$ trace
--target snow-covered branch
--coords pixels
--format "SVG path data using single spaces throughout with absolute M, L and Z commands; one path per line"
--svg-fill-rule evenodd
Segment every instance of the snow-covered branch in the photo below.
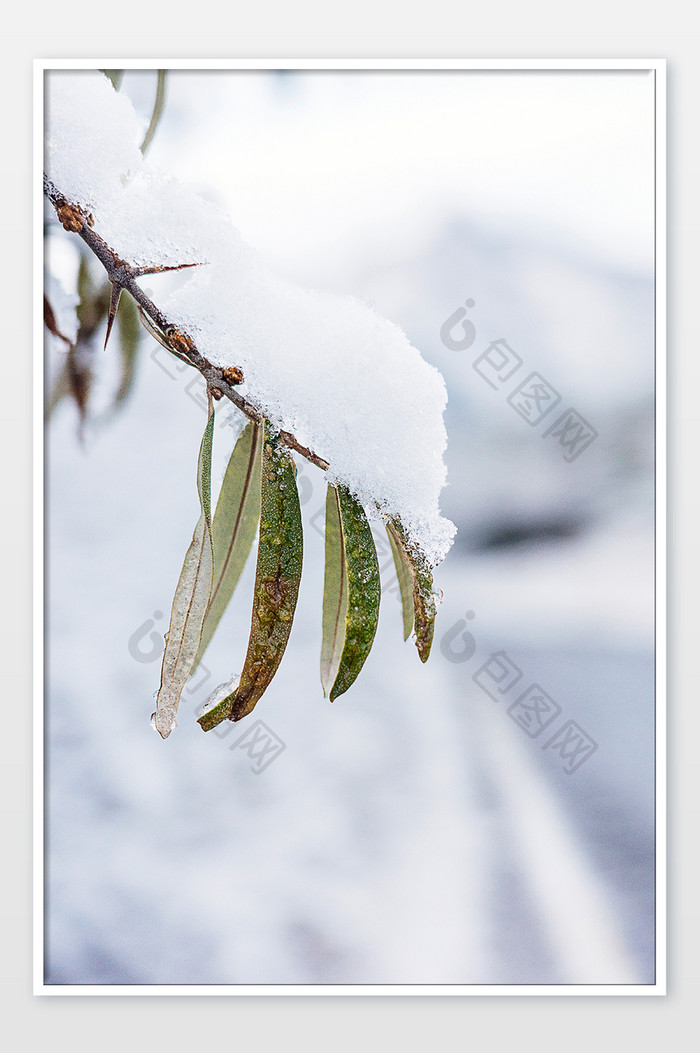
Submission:
M 106 347 L 123 291 L 135 300 L 141 320 L 160 343 L 203 375 L 209 394 L 209 412 L 198 461 L 197 481 L 201 512 L 181 570 L 173 604 L 153 724 L 164 739 L 173 729 L 181 692 L 232 594 L 253 540 L 253 529 L 240 530 L 240 523 L 259 524 L 256 574 L 249 645 L 239 682 L 199 718 L 205 731 L 225 719 L 237 720 L 250 713 L 276 673 L 291 631 L 303 562 L 303 528 L 292 449 L 328 473 L 321 679 L 331 701 L 351 688 L 371 650 L 378 624 L 381 578 L 371 520 L 380 517 L 386 524 L 401 590 L 404 640 L 413 631 L 421 662 L 430 655 L 438 599 L 431 572 L 449 550 L 455 527 L 439 513 L 439 493 L 445 481 L 444 380 L 396 326 L 356 299 L 301 288 L 271 272 L 222 210 L 144 161 L 134 109 L 103 77 L 66 74 L 53 84 L 43 189 L 64 229 L 78 236 L 104 267 L 109 283 L 102 297 L 107 310 Z M 215 508 L 212 504 L 211 457 L 215 399 L 226 397 L 252 421 L 234 447 Z M 167 271 L 187 271 L 184 281 L 158 306 L 140 286 L 139 278 Z
M 253 420 L 267 420 L 288 446 L 326 471 L 330 485 L 345 485 L 370 516 L 401 523 L 407 541 L 433 568 L 445 557 L 456 529 L 440 512 L 439 497 L 446 480 L 444 411 L 447 395 L 443 377 L 424 358 L 399 327 L 356 298 L 303 288 L 274 273 L 239 233 L 224 210 L 145 160 L 139 147 L 143 130 L 130 102 L 100 73 L 59 71 L 52 78 L 46 148 L 47 191 L 65 227 L 75 232 L 101 261 L 114 288 L 112 314 L 119 289 L 129 292 L 159 339 L 202 373 L 211 392 L 223 394 Z M 183 270 L 183 281 L 155 304 L 138 283 L 141 275 L 170 269 Z
M 201 373 L 215 397 L 226 397 L 253 421 L 262 422 L 264 416 L 234 388 L 232 381 L 233 368 L 213 365 L 200 353 L 191 337 L 172 323 L 139 286 L 137 279 L 150 273 L 181 269 L 177 266 L 137 267 L 121 259 L 118 255 L 93 228 L 92 216 L 84 209 L 65 198 L 48 178 L 44 175 L 44 194 L 54 207 L 59 220 L 65 229 L 78 235 L 102 264 L 114 289 L 127 291 L 136 302 L 142 312 L 158 332 L 161 342 L 176 356 L 186 361 Z M 281 430 L 280 434 L 283 443 L 323 470 L 328 470 L 328 462 L 298 441 L 291 432 Z M 181 267 L 191 267 L 196 265 L 189 263 Z

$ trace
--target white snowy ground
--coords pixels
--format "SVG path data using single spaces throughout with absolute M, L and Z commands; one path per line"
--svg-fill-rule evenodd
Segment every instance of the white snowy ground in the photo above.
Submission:
M 460 532 L 437 580 L 444 593 L 431 660 L 422 667 L 412 645 L 401 643 L 399 603 L 391 594 L 383 599 L 377 642 L 357 684 L 333 706 L 322 698 L 318 676 L 323 556 L 321 474 L 306 465 L 300 472 L 307 554 L 295 627 L 278 676 L 250 719 L 204 736 L 194 711 L 214 685 L 239 670 L 248 638 L 252 560 L 191 693 L 184 696 L 178 730 L 164 743 L 148 727 L 172 591 L 197 513 L 194 462 L 205 414 L 190 395 L 202 389 L 145 342 L 136 394 L 121 416 L 78 447 L 71 411 L 60 411 L 47 437 L 47 980 L 51 983 L 649 983 L 653 977 L 653 691 L 650 281 L 630 265 L 579 250 L 575 239 L 504 235 L 456 214 L 426 222 L 407 244 L 364 231 L 365 252 L 334 247 L 315 276 L 303 251 L 299 275 L 374 301 L 446 376 L 449 474 L 442 507 Z M 502 336 L 597 427 L 599 439 L 568 465 L 471 369 L 477 354 Z M 599 744 L 595 753 L 571 775 L 543 736 L 532 739 L 472 679 L 490 655 L 501 651 L 562 707 L 559 721 L 573 720 Z M 467 296 L 475 298 L 476 343 L 462 352 L 447 349 L 438 337 L 443 322 Z M 235 741 L 259 717 L 286 746 L 261 774 Z M 515 527 L 532 540 L 510 548 L 497 541 Z M 220 471 L 229 431 L 217 428 Z M 187 112 L 182 96 L 174 95 L 175 113 Z

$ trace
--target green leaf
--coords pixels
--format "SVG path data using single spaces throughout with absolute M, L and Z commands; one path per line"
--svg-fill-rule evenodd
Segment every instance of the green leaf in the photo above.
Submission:
M 138 312 L 135 301 L 128 295 L 121 298 L 117 315 L 121 360 L 121 376 L 119 386 L 114 396 L 111 409 L 116 410 L 126 401 L 133 387 L 141 333 L 141 329 Z
M 104 69 L 100 71 L 110 80 L 115 91 L 119 91 L 120 86 L 123 78 L 124 70 L 112 70 Z
M 233 700 L 235 697 L 235 692 L 215 704 L 213 707 L 207 710 L 197 719 L 204 732 L 211 730 L 226 719 L 230 717 L 232 709 Z
M 193 670 L 201 660 L 236 588 L 253 543 L 260 518 L 261 484 L 261 452 L 262 426 L 252 420 L 246 427 L 236 443 L 228 463 L 213 519 L 212 534 L 214 557 L 214 567 L 211 597 Z
M 87 252 L 83 251 L 80 255 L 79 267 L 77 281 L 77 289 L 79 300 L 78 314 L 80 310 L 80 305 L 84 304 L 92 296 L 94 289 L 94 285 L 90 270 L 89 258 Z M 79 320 L 82 320 L 79 313 Z
M 96 288 L 92 279 L 87 254 L 81 254 L 77 284 L 80 301 L 76 310 L 79 326 L 75 342 L 68 348 L 63 365 L 49 398 L 45 417 L 49 420 L 57 407 L 67 397 L 71 397 L 77 406 L 79 421 L 79 435 L 82 439 L 84 426 L 87 420 L 88 406 L 93 377 L 92 363 L 93 359 L 91 343 L 95 331 L 107 313 L 109 305 L 111 284 L 107 282 L 102 288 Z
M 67 377 L 69 382 L 70 392 L 78 410 L 78 434 L 82 441 L 84 428 L 88 414 L 88 403 L 93 381 L 92 357 L 88 350 L 78 341 L 75 346 L 71 347 L 66 354 Z
M 156 92 L 152 114 L 149 124 L 140 148 L 143 155 L 146 153 L 153 139 L 164 110 L 166 93 L 166 70 L 158 70 Z
M 338 486 L 327 498 L 327 529 L 329 524 L 331 532 L 326 538 L 326 581 L 324 587 L 324 618 L 321 674 L 324 691 L 333 702 L 353 684 L 369 655 L 377 629 L 381 588 L 378 562 L 374 540 L 364 511 L 346 487 Z
M 321 679 L 324 695 L 328 696 L 337 676 L 345 639 L 348 598 L 347 572 L 338 491 L 330 485 L 327 489 L 325 534 L 325 565 L 321 662 Z
M 432 572 L 426 561 L 419 556 L 415 556 L 414 600 L 416 645 L 420 658 L 423 663 L 427 662 L 431 650 L 434 631 L 434 626 L 437 608 L 433 586 Z
M 197 482 L 201 511 L 182 569 L 175 593 L 162 664 L 160 686 L 157 697 L 154 724 L 163 739 L 167 738 L 173 728 L 182 691 L 191 671 L 199 646 L 204 621 L 209 602 L 212 584 L 213 558 L 211 515 L 211 465 L 214 419 L 213 407 L 210 403 L 209 415 L 199 451 Z
M 107 281 L 97 286 L 94 281 L 90 269 L 90 260 L 87 253 L 81 253 L 81 257 L 78 274 L 77 289 L 80 301 L 76 310 L 79 323 L 79 327 L 76 344 L 89 344 L 96 332 L 108 314 L 110 304 L 112 287 L 111 282 Z
M 429 657 L 434 633 L 434 625 L 436 614 L 436 602 L 431 568 L 423 555 L 413 546 L 408 543 L 403 528 L 397 520 L 391 520 L 387 525 L 393 551 L 395 545 L 400 554 L 403 567 L 410 577 L 412 586 L 416 645 L 421 661 L 425 663 Z M 408 622 L 401 574 L 397 567 L 404 605 L 404 631 Z
M 198 719 L 205 732 L 224 719 L 238 720 L 250 713 L 274 677 L 289 639 L 300 584 L 303 555 L 301 512 L 296 484 L 296 470 L 291 456 L 282 444 L 279 436 L 265 421 L 262 442 L 261 503 L 260 528 L 251 629 L 246 657 L 240 681 L 235 691 Z
M 404 640 L 405 642 L 410 635 L 414 625 L 415 611 L 411 571 L 407 556 L 400 539 L 393 524 L 389 521 L 385 525 L 390 544 L 399 585 L 402 603 Z
M 43 302 L 43 313 L 44 323 L 47 329 L 56 337 L 66 344 L 69 348 L 73 346 L 73 342 L 59 330 L 53 309 L 48 297 L 44 293 Z
M 52 389 L 48 397 L 45 413 L 45 418 L 48 423 L 56 409 L 65 398 L 71 394 L 71 387 L 68 363 L 64 361 L 56 378 Z

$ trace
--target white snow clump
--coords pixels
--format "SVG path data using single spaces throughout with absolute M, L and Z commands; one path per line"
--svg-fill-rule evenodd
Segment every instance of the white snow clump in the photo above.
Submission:
M 424 360 L 400 328 L 357 299 L 304 289 L 271 273 L 259 255 L 244 242 L 227 215 L 192 190 L 155 170 L 141 155 L 138 144 L 142 127 L 128 98 L 114 91 L 108 79 L 98 71 L 53 72 L 48 80 L 46 163 L 48 176 L 65 198 L 90 210 L 95 230 L 119 256 L 134 264 L 207 263 L 184 273 L 181 287 L 158 305 L 168 318 L 191 336 L 199 350 L 213 365 L 241 367 L 246 381 L 239 390 L 280 429 L 286 430 L 330 463 L 329 480 L 345 483 L 372 516 L 376 510 L 400 518 L 410 540 L 420 548 L 431 565 L 439 563 L 451 545 L 456 527 L 439 513 L 439 495 L 447 477 L 442 455 L 447 444 L 443 418 L 447 397 L 442 375 Z

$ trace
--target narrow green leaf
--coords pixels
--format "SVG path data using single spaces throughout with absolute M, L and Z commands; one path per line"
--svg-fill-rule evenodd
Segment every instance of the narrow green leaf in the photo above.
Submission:
M 437 609 L 433 587 L 433 579 L 432 572 L 427 563 L 419 557 L 415 559 L 416 575 L 414 585 L 415 623 L 416 645 L 420 658 L 423 663 L 427 662 L 431 650 L 434 632 L 434 626 Z
M 211 730 L 226 719 L 230 717 L 235 693 L 229 695 L 217 703 L 207 710 L 198 718 L 198 722 L 204 732 Z
M 69 348 L 73 346 L 73 342 L 59 330 L 53 309 L 48 297 L 44 293 L 43 302 L 43 313 L 44 323 L 47 329 L 56 337 L 65 343 Z
M 436 603 L 431 568 L 420 552 L 408 543 L 403 528 L 397 520 L 391 520 L 387 527 L 393 550 L 395 543 L 401 554 L 401 560 L 410 576 L 412 584 L 416 645 L 421 661 L 425 663 L 429 657 L 434 633 L 434 625 L 436 614 Z M 407 622 L 405 603 L 404 604 L 404 630 Z M 389 526 L 393 531 L 393 538 L 389 530 Z
M 77 282 L 77 290 L 80 304 L 85 303 L 93 294 L 94 285 L 90 271 L 89 259 L 87 251 L 82 251 L 80 255 L 80 259 Z
M 79 327 L 76 344 L 89 344 L 97 330 L 101 325 L 108 313 L 111 299 L 112 287 L 111 282 L 107 281 L 101 285 L 96 285 L 90 271 L 90 262 L 88 254 L 81 254 L 78 276 L 77 288 L 79 301 L 76 311 L 79 323 Z
M 162 664 L 161 679 L 153 722 L 162 738 L 167 738 L 174 726 L 181 693 L 190 674 L 198 649 L 212 586 L 213 554 L 211 531 L 211 465 L 214 419 L 213 407 L 210 402 L 209 415 L 199 451 L 197 482 L 201 511 L 182 569 L 175 593 Z
M 83 438 L 84 428 L 88 414 L 88 403 L 93 381 L 92 358 L 89 348 L 78 341 L 66 354 L 67 377 L 69 382 L 70 392 L 78 410 L 78 432 L 81 442 Z
M 357 677 L 370 652 L 377 629 L 381 588 L 378 562 L 374 540 L 365 513 L 361 506 L 345 487 L 339 486 L 337 490 L 337 504 L 345 569 L 347 598 L 345 604 L 345 622 L 342 649 L 337 672 L 329 695 L 331 702 L 348 690 Z
M 238 583 L 252 546 L 260 519 L 261 481 L 261 452 L 262 426 L 252 420 L 246 427 L 236 443 L 228 463 L 218 500 L 212 526 L 212 536 L 214 556 L 214 570 L 211 597 L 193 670 L 201 660 Z
M 113 70 L 103 69 L 102 71 L 111 82 L 115 91 L 119 90 L 123 78 L 124 70 Z
M 389 520 L 386 524 L 386 529 L 390 544 L 399 585 L 402 603 L 404 640 L 405 642 L 410 635 L 414 625 L 415 611 L 413 592 L 413 583 L 408 558 L 393 524 Z
M 52 389 L 48 397 L 45 413 L 45 418 L 48 423 L 57 407 L 65 398 L 71 394 L 71 387 L 68 363 L 64 361 L 56 378 Z
M 296 483 L 296 470 L 290 454 L 281 443 L 278 434 L 265 422 L 262 441 L 260 528 L 251 629 L 246 657 L 239 684 L 233 693 L 199 718 L 200 724 L 206 731 L 227 717 L 236 721 L 251 712 L 275 675 L 288 641 L 297 600 L 302 568 L 303 548 L 301 513 Z
M 137 305 L 140 322 L 149 334 L 160 343 L 163 347 L 172 352 L 172 349 L 165 336 L 150 319 L 140 305 Z
M 328 696 L 337 676 L 345 639 L 348 598 L 348 580 L 338 490 L 330 485 L 327 489 L 325 535 L 325 565 L 321 662 L 321 679 L 324 695 Z
M 151 143 L 156 131 L 164 110 L 166 93 L 166 70 L 158 70 L 156 92 L 152 114 L 149 125 L 140 148 L 144 156 Z
M 117 314 L 121 359 L 121 376 L 119 386 L 115 394 L 112 405 L 112 410 L 116 410 L 126 401 L 133 387 L 141 333 L 141 329 L 137 307 L 132 297 L 128 295 L 121 298 Z

